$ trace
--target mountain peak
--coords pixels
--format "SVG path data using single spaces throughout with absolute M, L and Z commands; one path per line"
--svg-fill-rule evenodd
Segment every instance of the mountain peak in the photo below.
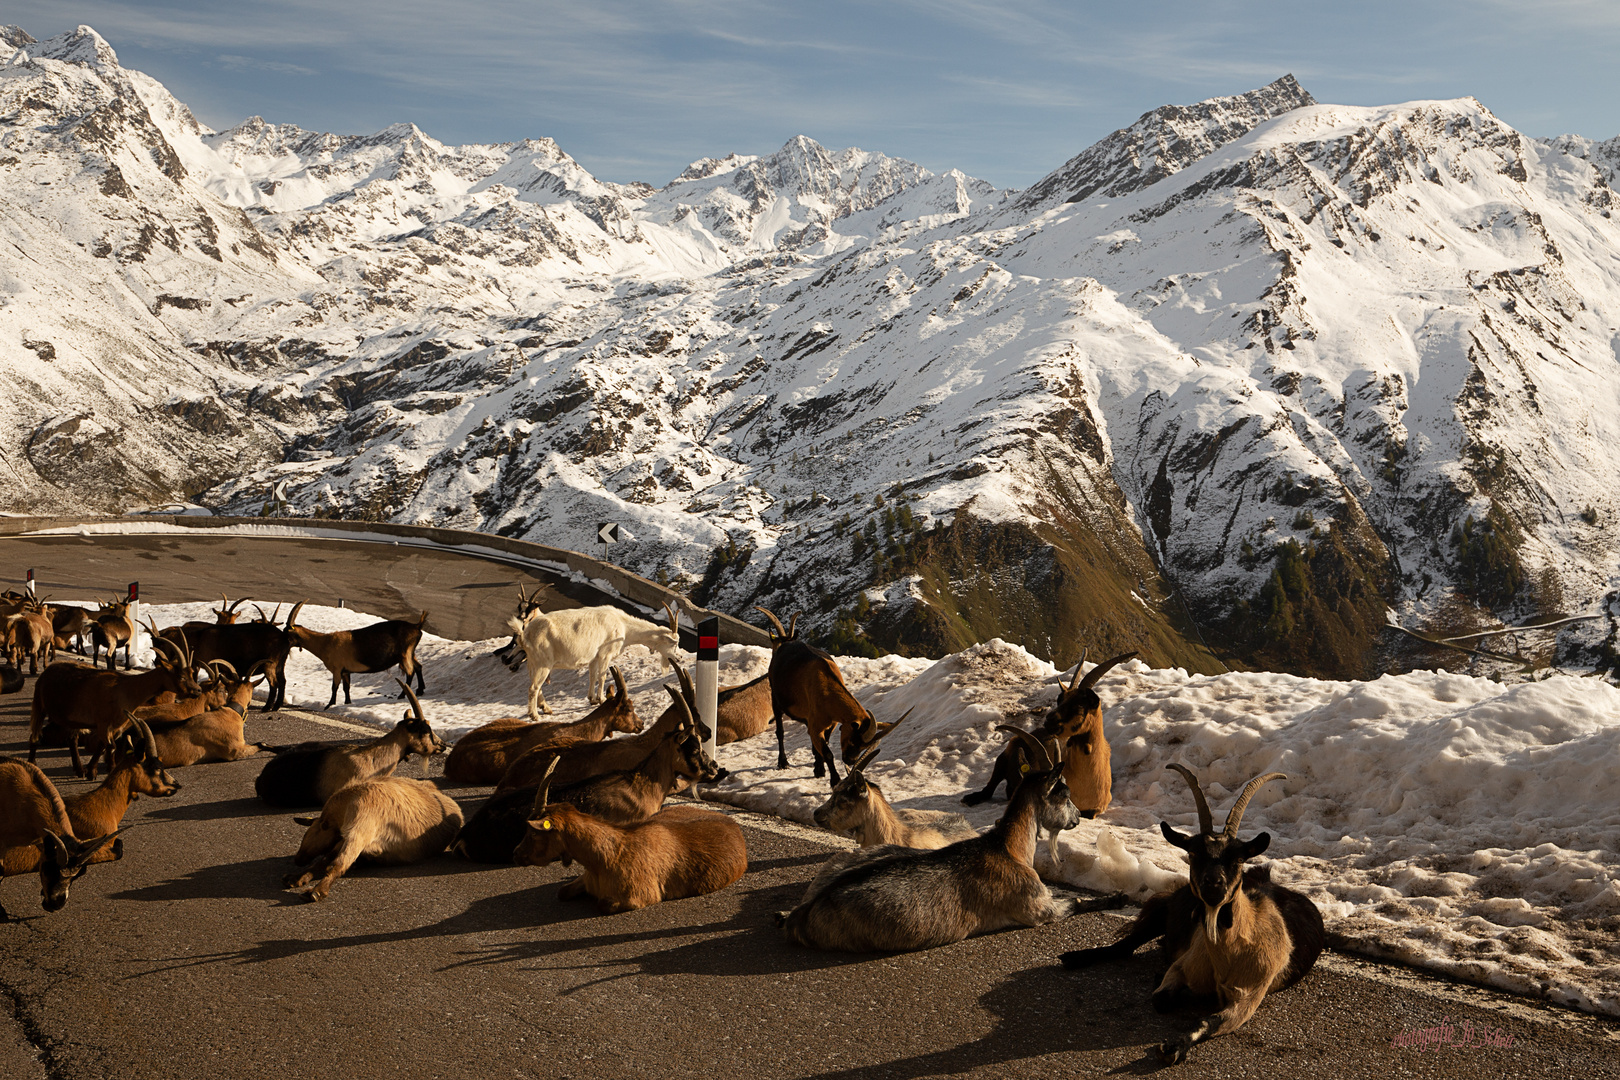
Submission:
M 81 24 L 72 31 L 38 42 L 29 49 L 30 56 L 95 67 L 106 67 L 115 68 L 119 66 L 118 58 L 111 45 L 89 26 Z
M 1037 210 L 1098 196 L 1117 197 L 1152 184 L 1176 172 L 1276 116 L 1317 102 L 1289 73 L 1269 84 L 1243 94 L 1213 98 L 1187 106 L 1165 105 L 1142 115 L 1133 125 L 1118 130 L 1092 146 L 1028 189 L 1015 206 L 1021 210 Z

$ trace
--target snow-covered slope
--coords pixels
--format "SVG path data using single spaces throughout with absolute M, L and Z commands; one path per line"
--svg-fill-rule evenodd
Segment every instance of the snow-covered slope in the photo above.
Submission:
M 619 520 L 634 537 L 614 557 L 725 608 L 804 608 L 810 629 L 857 648 L 865 635 L 935 654 L 999 634 L 1066 663 L 1087 645 L 1215 670 L 1203 641 L 1250 662 L 1353 675 L 1386 662 L 1386 612 L 1441 628 L 1595 606 L 1618 585 L 1620 230 L 1611 216 L 1614 143 L 1522 137 L 1473 99 L 1366 108 L 1319 105 L 1289 76 L 1252 93 L 1153 112 L 1080 154 L 1023 194 L 873 153 L 792 139 L 776 154 L 701 159 L 664 187 L 601 182 L 550 140 L 453 148 L 406 123 L 360 138 L 252 121 L 216 135 L 145 75 L 125 70 L 89 28 L 40 44 L 9 28 L 5 41 L 20 50 L 0 72 L 0 264 L 13 334 L 0 334 L 0 371 L 12 408 L 6 509 L 111 505 L 183 494 L 234 512 L 255 512 L 281 479 L 300 511 L 462 526 L 587 548 L 600 521 Z M 1589 634 L 1588 662 L 1614 661 L 1612 622 Z

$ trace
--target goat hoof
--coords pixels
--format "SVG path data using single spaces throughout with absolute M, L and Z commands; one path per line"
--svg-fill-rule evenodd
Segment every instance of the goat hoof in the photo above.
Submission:
M 1175 1039 L 1169 1040 L 1161 1044 L 1158 1049 L 1161 1058 L 1165 1064 L 1180 1064 L 1186 1061 L 1193 1043 L 1190 1036 L 1184 1035 Z
M 784 927 L 791 913 L 790 911 L 779 911 L 775 913 L 773 920 L 775 926 L 779 928 Z
M 123 856 L 123 843 L 122 838 L 115 838 L 111 848 L 113 862 L 120 860 Z

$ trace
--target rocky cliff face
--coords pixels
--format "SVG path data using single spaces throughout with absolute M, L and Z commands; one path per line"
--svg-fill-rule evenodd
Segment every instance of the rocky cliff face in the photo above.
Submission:
M 588 550 L 598 521 L 621 521 L 634 536 L 613 557 L 728 609 L 804 609 L 812 631 L 852 649 L 873 641 L 931 652 L 999 634 L 1067 663 L 1087 645 L 1208 669 L 1212 658 L 1356 675 L 1389 661 L 1385 615 L 1443 627 L 1593 606 L 1615 588 L 1620 297 L 1610 144 L 1522 137 L 1471 99 L 1368 108 L 1317 105 L 1290 77 L 1248 94 L 1148 113 L 1020 194 L 861 150 L 832 151 L 800 136 L 772 156 L 701 159 L 664 187 L 598 181 L 550 140 L 450 148 L 407 124 L 357 138 L 250 121 L 216 135 L 85 28 L 44 44 L 7 29 L 18 55 L 0 71 L 5 303 L 30 329 L 0 346 L 10 410 L 8 509 L 113 506 L 188 493 L 222 510 L 255 512 L 282 479 L 300 511 L 480 528 Z

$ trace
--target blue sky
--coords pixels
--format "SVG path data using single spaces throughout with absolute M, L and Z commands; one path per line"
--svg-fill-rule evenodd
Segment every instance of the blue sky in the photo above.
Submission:
M 1366 105 L 1471 95 L 1530 135 L 1574 132 L 1602 139 L 1620 133 L 1620 3 L 1615 0 L 1361 0 L 1333 3 L 1163 0 L 1150 4 L 985 0 L 865 0 L 858 2 L 679 0 L 658 3 L 528 0 L 254 0 L 250 3 L 195 0 L 0 0 L 0 18 L 42 38 L 88 23 L 112 43 L 124 64 L 158 77 L 207 124 L 223 129 L 250 115 L 341 133 L 365 133 L 408 120 L 445 142 L 488 142 L 549 135 L 599 177 L 662 184 L 697 157 L 769 152 L 800 132 L 834 148 L 854 145 L 914 160 L 936 171 L 955 167 L 1003 186 L 1026 186 L 1092 142 L 1156 106 L 1242 92 L 1291 71 L 1319 101 Z

